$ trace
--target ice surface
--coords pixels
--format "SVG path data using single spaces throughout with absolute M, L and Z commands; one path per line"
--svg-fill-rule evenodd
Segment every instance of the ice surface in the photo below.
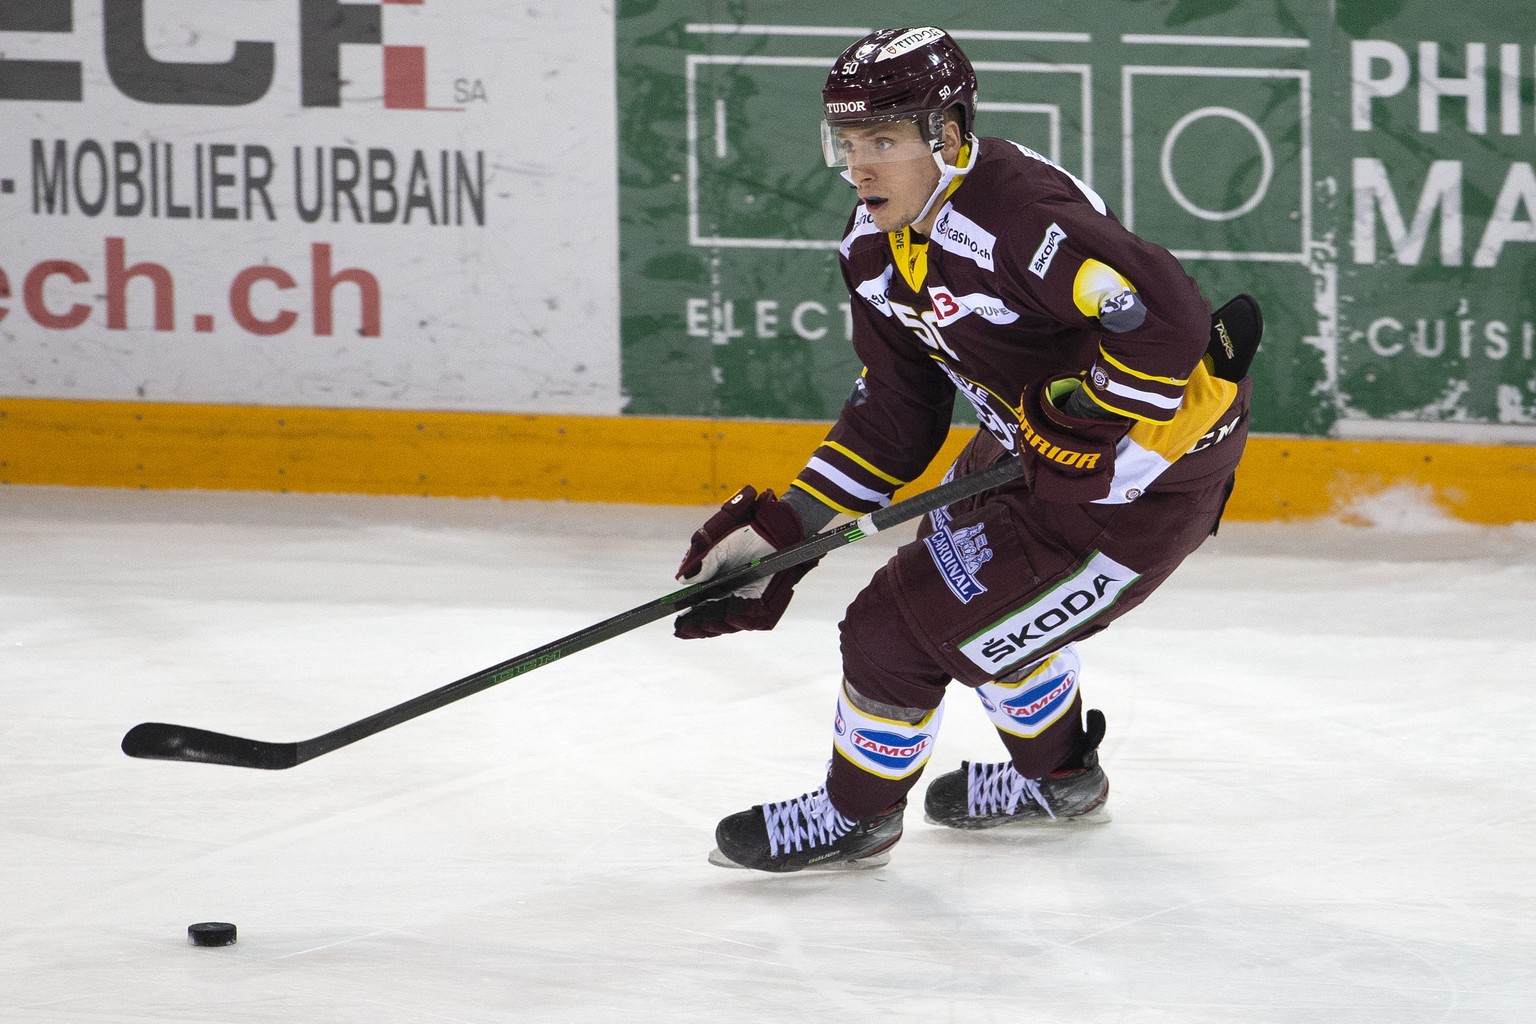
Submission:
M 1448 524 L 1402 495 L 1356 511 L 1363 526 L 1230 524 L 1144 606 L 1083 647 L 1085 695 L 1107 714 L 1112 823 L 1027 834 L 945 832 L 909 813 L 907 835 L 884 870 L 779 877 L 720 870 L 704 862 L 719 816 L 814 787 L 829 753 L 840 611 L 902 535 L 881 535 L 827 557 L 774 633 L 681 643 L 659 622 L 284 773 L 127 759 L 117 749 L 123 731 L 140 720 L 170 721 L 265 739 L 296 740 L 327 731 L 666 593 L 687 536 L 706 510 L 303 496 L 151 493 L 0 487 L 0 880 L 0 1020 L 8 1024 L 293 1024 L 487 1024 L 512 1021 L 869 1021 L 1193 1024 L 1200 1022 L 1520 1022 L 1536 1020 L 1536 599 L 1536 530 Z M 1001 754 L 980 709 L 963 689 L 954 694 L 932 770 Z M 190 947 L 185 928 L 204 919 L 236 922 L 241 941 L 223 950 Z

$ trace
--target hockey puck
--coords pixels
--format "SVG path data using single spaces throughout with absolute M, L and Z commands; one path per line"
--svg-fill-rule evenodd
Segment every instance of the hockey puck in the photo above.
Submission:
M 236 943 L 237 933 L 235 924 L 220 922 L 202 922 L 193 924 L 188 927 L 188 938 L 192 945 L 203 947 L 219 947 Z

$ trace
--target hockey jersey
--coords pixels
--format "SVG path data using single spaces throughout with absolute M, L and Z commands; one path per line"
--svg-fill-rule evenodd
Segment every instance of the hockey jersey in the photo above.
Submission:
M 1237 385 L 1211 377 L 1202 361 L 1209 340 L 1211 308 L 1172 254 L 1125 229 L 1092 188 L 1040 154 L 1005 139 L 974 140 L 969 171 L 942 196 L 930 238 L 912 231 L 880 232 L 860 204 L 840 245 L 841 268 L 853 301 L 853 345 L 865 368 L 833 428 L 794 483 L 845 514 L 860 515 L 888 504 L 894 491 L 926 469 L 947 436 L 957 393 L 972 405 L 980 423 L 1007 450 L 1018 451 L 1021 395 L 1048 377 L 1079 372 L 1089 398 L 1134 423 L 1118 447 L 1109 503 L 1134 501 L 1214 426 L 1236 396 Z

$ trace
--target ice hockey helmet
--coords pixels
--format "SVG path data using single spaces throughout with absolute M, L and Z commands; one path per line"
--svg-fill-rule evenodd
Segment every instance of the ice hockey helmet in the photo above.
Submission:
M 977 78 L 969 60 L 949 33 L 934 27 L 883 29 L 856 41 L 836 59 L 823 90 L 824 121 L 830 127 L 850 127 L 891 120 L 915 118 L 927 138 L 939 125 L 923 124 L 920 115 L 940 113 L 956 106 L 961 107 L 961 134 L 972 132 L 976 110 Z

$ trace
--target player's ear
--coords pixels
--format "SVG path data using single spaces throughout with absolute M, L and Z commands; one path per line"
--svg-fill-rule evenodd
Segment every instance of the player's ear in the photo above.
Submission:
M 963 138 L 959 123 L 951 117 L 945 117 L 943 129 L 943 155 L 945 162 L 952 165 L 956 163 L 959 158 L 959 152 Z

